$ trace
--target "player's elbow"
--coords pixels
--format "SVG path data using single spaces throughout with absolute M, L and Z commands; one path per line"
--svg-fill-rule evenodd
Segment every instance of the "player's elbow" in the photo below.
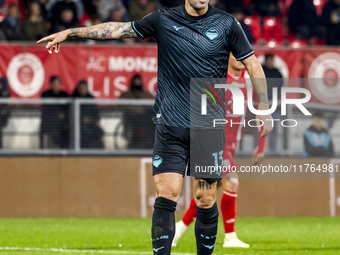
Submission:
M 157 196 L 165 198 L 170 200 L 175 201 L 177 202 L 179 197 L 180 193 L 179 189 L 175 188 L 170 185 L 158 185 L 157 188 Z
M 253 61 L 255 62 L 251 62 L 247 67 L 248 72 L 250 75 L 250 76 L 254 77 L 257 74 L 263 74 L 263 70 L 261 64 L 257 61 Z M 253 76 L 252 75 L 253 73 Z
M 245 66 L 250 76 L 250 77 L 255 78 L 262 78 L 264 77 L 264 73 L 261 65 L 255 56 L 251 56 L 243 61 L 243 63 Z

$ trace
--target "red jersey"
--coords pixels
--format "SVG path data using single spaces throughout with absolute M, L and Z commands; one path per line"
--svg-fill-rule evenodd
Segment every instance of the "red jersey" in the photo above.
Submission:
M 244 96 L 245 112 L 243 115 L 233 115 L 233 103 L 232 94 L 230 90 L 227 91 L 225 96 L 226 104 L 225 103 L 226 116 L 225 118 L 228 122 L 225 126 L 226 142 L 235 142 L 240 140 L 242 136 L 242 131 L 244 124 L 233 124 L 236 123 L 243 123 L 245 120 L 246 111 L 247 107 L 247 90 L 252 87 L 250 82 L 249 75 L 244 70 L 240 77 L 234 77 L 228 74 L 227 83 L 228 84 L 238 87 L 242 90 Z
M 245 112 L 243 115 L 237 115 L 233 114 L 233 103 L 232 94 L 230 90 L 227 91 L 225 97 L 226 103 L 225 105 L 226 115 L 225 119 L 228 121 L 225 126 L 225 134 L 227 143 L 232 143 L 236 142 L 240 140 L 242 136 L 242 132 L 244 125 L 247 108 L 247 92 L 248 88 L 252 88 L 251 80 L 247 72 L 244 70 L 240 77 L 234 77 L 228 74 L 227 79 L 227 83 L 239 87 L 242 91 L 244 96 Z M 264 149 L 265 139 L 259 137 L 259 149 L 258 153 L 263 152 Z M 257 102 L 257 98 L 253 99 Z M 252 95 L 255 95 L 254 90 Z M 259 135 L 260 137 L 260 132 Z

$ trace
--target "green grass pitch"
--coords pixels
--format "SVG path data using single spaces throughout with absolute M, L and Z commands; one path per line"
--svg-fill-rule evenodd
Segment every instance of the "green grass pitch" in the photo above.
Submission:
M 152 254 L 151 249 L 150 235 L 151 219 L 122 219 L 116 218 L 114 219 L 0 219 L 0 255 L 16 255 L 20 254 L 35 255 L 54 255 L 65 254 L 69 255 L 90 254 Z M 251 249 L 230 249 L 222 248 L 223 238 L 223 229 L 222 222 L 219 222 L 219 231 L 214 254 L 310 254 L 340 254 L 340 218 L 238 218 L 236 225 L 239 238 L 251 245 Z M 182 255 L 195 254 L 195 242 L 192 223 L 176 247 L 172 249 L 173 254 Z

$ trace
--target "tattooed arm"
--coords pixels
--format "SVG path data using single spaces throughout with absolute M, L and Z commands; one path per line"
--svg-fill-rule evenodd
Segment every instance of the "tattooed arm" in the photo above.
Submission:
M 267 86 L 264 72 L 263 71 L 261 64 L 260 64 L 257 59 L 253 54 L 252 56 L 242 61 L 245 66 L 246 67 L 252 82 L 254 89 L 258 96 L 259 103 L 263 103 L 268 104 L 267 90 Z
M 258 106 L 258 110 L 268 110 L 269 108 L 267 92 L 267 87 L 265 75 L 261 65 L 257 59 L 254 55 L 242 60 L 242 61 L 248 72 L 251 79 L 252 84 L 256 93 L 257 93 L 259 105 Z M 269 135 L 273 128 L 272 122 L 273 123 L 271 115 L 257 115 L 256 119 L 263 121 L 263 131 L 261 135 L 262 138 Z M 262 128 L 258 127 L 259 131 Z
M 55 53 L 58 53 L 60 48 L 60 44 L 64 41 L 71 37 L 76 37 L 90 39 L 100 40 L 111 39 L 132 38 L 139 37 L 136 33 L 132 28 L 131 22 L 123 22 L 125 23 L 117 22 L 109 22 L 87 27 L 69 29 L 59 32 L 43 38 L 37 42 L 38 44 L 44 42 L 48 42 L 46 47 L 51 55 L 53 49 Z
M 70 32 L 69 37 L 77 37 L 91 39 L 100 39 L 98 40 L 112 39 L 131 38 L 138 37 L 135 31 L 132 29 L 131 22 L 126 22 L 122 23 L 118 22 L 106 22 L 108 23 L 104 23 L 93 26 L 80 28 L 76 28 L 70 29 Z

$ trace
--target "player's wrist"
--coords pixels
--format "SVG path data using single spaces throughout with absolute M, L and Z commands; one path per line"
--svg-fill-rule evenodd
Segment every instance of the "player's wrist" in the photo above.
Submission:
M 259 102 L 258 105 L 258 109 L 269 109 L 269 103 L 267 102 Z
M 74 32 L 70 29 L 68 29 L 63 32 L 66 33 L 67 38 L 69 38 L 76 35 L 74 34 L 76 33 L 72 33 Z

